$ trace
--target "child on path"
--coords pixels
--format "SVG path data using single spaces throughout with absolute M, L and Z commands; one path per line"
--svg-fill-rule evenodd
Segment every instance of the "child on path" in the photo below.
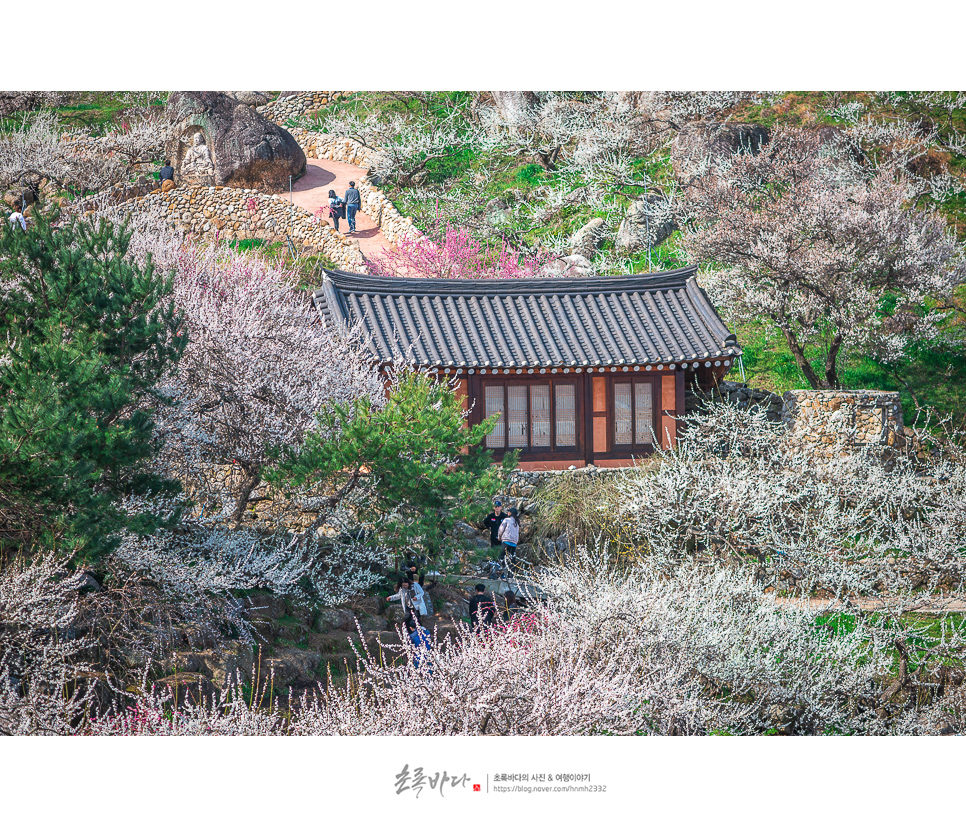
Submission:
M 22 212 L 23 206 L 22 201 L 18 200 L 14 202 L 14 211 L 10 214 L 9 219 L 10 225 L 12 229 L 16 229 L 17 225 L 19 225 L 22 231 L 26 231 L 26 220 Z

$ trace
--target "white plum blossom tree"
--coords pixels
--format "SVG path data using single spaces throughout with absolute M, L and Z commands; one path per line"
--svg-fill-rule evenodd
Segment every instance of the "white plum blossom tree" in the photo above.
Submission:
M 900 170 L 890 167 L 864 168 L 850 151 L 811 131 L 791 130 L 777 133 L 761 154 L 742 154 L 713 162 L 708 160 L 686 194 L 694 221 L 683 231 L 682 244 L 693 260 L 705 264 L 704 283 L 718 304 L 737 322 L 762 318 L 781 332 L 803 375 L 813 388 L 839 388 L 839 357 L 843 351 L 866 350 L 885 360 L 902 355 L 911 338 L 938 337 L 947 313 L 943 308 L 924 310 L 933 301 L 943 304 L 966 276 L 962 249 L 939 214 L 912 206 L 913 187 Z M 821 374 L 812 368 L 813 350 L 825 365 Z

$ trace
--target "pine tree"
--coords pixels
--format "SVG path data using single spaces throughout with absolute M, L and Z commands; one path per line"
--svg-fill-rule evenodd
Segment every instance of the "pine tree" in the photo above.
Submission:
M 160 400 L 154 389 L 166 368 L 179 359 L 187 338 L 170 303 L 165 301 L 171 284 L 156 272 L 150 261 L 142 268 L 126 256 L 130 235 L 124 228 L 81 220 L 56 225 L 54 218 L 42 216 L 25 232 L 5 227 L 0 232 L 0 548 L 54 546 L 66 549 L 88 564 L 114 549 L 121 531 L 148 532 L 158 529 L 162 519 L 150 513 L 126 514 L 120 503 L 125 496 L 170 495 L 180 488 L 177 482 L 160 478 L 146 464 L 157 451 L 151 407 Z
M 437 383 L 417 371 L 404 371 L 395 382 L 382 405 L 376 406 L 367 396 L 347 405 L 336 403 L 319 414 L 320 428 L 308 435 L 301 449 L 285 449 L 275 470 L 266 475 L 269 481 L 283 488 L 314 486 L 328 494 L 312 529 L 322 526 L 337 507 L 349 505 L 360 522 L 377 525 L 382 542 L 397 552 L 418 549 L 437 561 L 449 555 L 448 533 L 457 518 L 476 518 L 516 464 L 516 455 L 507 455 L 501 468 L 493 466 L 492 453 L 481 443 L 492 428 L 495 417 L 471 427 L 464 424 L 464 404 L 462 396 L 446 383 Z

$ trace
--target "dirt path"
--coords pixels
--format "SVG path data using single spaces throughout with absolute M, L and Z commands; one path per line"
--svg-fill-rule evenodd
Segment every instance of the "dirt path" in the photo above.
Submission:
M 292 198 L 294 204 L 314 213 L 323 205 L 328 205 L 328 191 L 333 189 L 340 198 L 344 196 L 350 180 L 358 182 L 365 176 L 365 171 L 357 166 L 330 160 L 308 159 L 304 176 L 293 185 Z M 356 215 L 356 233 L 348 234 L 348 221 L 340 218 L 339 231 L 358 244 L 364 256 L 377 255 L 391 246 L 380 229 L 368 215 L 360 211 Z M 287 190 L 278 194 L 288 200 L 289 194 Z M 332 220 L 326 217 L 325 222 L 331 226 Z

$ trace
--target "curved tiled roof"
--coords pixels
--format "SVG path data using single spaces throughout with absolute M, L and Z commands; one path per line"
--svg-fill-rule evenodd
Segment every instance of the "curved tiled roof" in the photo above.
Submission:
M 468 367 L 584 366 L 610 364 L 681 362 L 741 354 L 737 342 L 695 280 L 696 266 L 671 271 L 623 277 L 551 278 L 519 280 L 430 280 L 369 276 L 326 269 L 322 288 L 313 294 L 313 302 L 324 321 L 352 326 L 361 324 L 368 337 L 370 350 L 383 362 L 402 355 L 422 365 Z

